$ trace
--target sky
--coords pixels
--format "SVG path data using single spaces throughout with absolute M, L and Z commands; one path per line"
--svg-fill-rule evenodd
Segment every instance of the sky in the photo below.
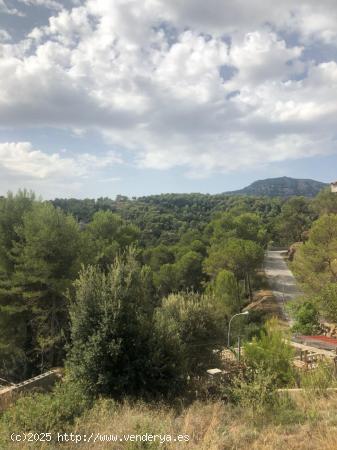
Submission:
M 119 194 L 137 196 L 170 192 L 199 192 L 218 193 L 243 187 L 257 179 L 282 176 L 316 179 L 327 182 L 337 179 L 337 0 L 272 1 L 268 0 L 69 0 L 0 0 L 0 195 L 23 188 L 31 189 L 46 199 L 58 197 L 94 198 Z

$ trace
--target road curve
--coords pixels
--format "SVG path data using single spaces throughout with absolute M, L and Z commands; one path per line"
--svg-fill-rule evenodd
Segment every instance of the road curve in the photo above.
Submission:
M 287 301 L 292 300 L 303 294 L 297 285 L 295 278 L 289 269 L 284 259 L 285 251 L 268 250 L 265 255 L 264 266 L 265 273 L 275 298 L 280 304 L 285 319 L 290 325 L 291 320 L 284 307 Z

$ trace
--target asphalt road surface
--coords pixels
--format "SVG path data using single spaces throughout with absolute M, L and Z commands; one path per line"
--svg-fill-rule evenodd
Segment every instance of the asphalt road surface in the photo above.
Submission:
M 264 264 L 265 273 L 267 277 L 274 296 L 279 303 L 284 315 L 284 319 L 290 324 L 291 320 L 284 307 L 287 301 L 294 299 L 302 294 L 296 283 L 296 281 L 292 273 L 289 269 L 283 257 L 287 253 L 284 251 L 275 251 L 269 250 L 266 252 Z

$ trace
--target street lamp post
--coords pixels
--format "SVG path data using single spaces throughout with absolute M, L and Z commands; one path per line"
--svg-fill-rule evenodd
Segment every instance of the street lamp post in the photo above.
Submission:
M 249 311 L 243 311 L 245 312 L 238 313 L 233 315 L 230 320 L 229 322 L 228 331 L 228 340 L 227 345 L 228 343 L 228 349 L 230 346 L 230 329 L 232 320 L 236 317 L 240 315 L 248 315 L 249 313 Z

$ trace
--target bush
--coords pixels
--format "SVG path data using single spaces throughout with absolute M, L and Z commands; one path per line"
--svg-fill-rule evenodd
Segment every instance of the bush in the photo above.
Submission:
M 206 369 L 219 364 L 218 357 L 213 351 L 217 344 L 224 340 L 224 331 L 216 309 L 211 299 L 206 296 L 193 293 L 170 294 L 171 295 L 163 300 L 161 307 L 157 308 L 154 318 L 153 335 L 153 343 L 151 355 L 152 370 L 158 380 L 166 381 L 166 391 L 172 394 L 177 390 L 181 390 L 189 377 L 196 375 L 204 374 Z
M 317 368 L 314 369 L 302 374 L 301 379 L 301 387 L 302 387 L 315 394 L 319 394 L 326 393 L 326 389 L 330 387 L 336 387 L 337 383 L 335 378 L 334 373 L 333 365 L 328 361 L 323 361 L 318 364 Z
M 10 430 L 24 432 L 30 431 L 35 433 L 56 432 L 66 431 L 76 418 L 80 416 L 85 410 L 91 406 L 91 399 L 87 396 L 85 387 L 79 382 L 72 382 L 67 381 L 57 384 L 53 392 L 49 394 L 35 393 L 23 396 L 16 401 L 3 415 L 0 422 L 0 436 L 4 436 L 9 433 L 1 432 L 1 430 Z
M 106 395 L 117 399 L 126 396 L 137 398 L 172 396 L 181 391 L 189 375 L 203 372 L 213 356 L 214 345 L 218 342 L 223 342 L 223 326 L 213 302 L 208 297 L 193 293 L 173 294 L 156 307 L 150 269 L 146 266 L 140 267 L 132 249 L 123 256 L 116 258 L 115 263 L 105 271 L 90 266 L 82 270 L 79 280 L 75 284 L 76 294 L 70 308 L 72 345 L 68 354 L 67 365 L 72 379 L 83 379 L 92 395 Z
M 327 319 L 337 323 L 337 283 L 327 283 L 321 290 L 318 296 L 317 295 L 317 300 L 319 305 L 322 310 L 322 312 Z
M 317 307 L 313 303 L 309 301 L 305 301 L 305 302 L 297 307 L 294 314 L 295 323 L 292 329 L 293 332 L 308 335 L 316 334 L 320 331 L 319 314 Z
M 150 349 L 149 344 L 151 333 L 154 304 L 153 288 L 150 271 L 147 266 L 140 267 L 134 250 L 130 249 L 125 255 L 116 258 L 114 264 L 104 271 L 96 267 L 90 266 L 82 270 L 79 278 L 75 285 L 76 292 L 75 299 L 70 306 L 72 346 L 68 354 L 67 364 L 72 379 L 83 379 L 93 395 L 110 395 L 117 397 L 124 395 L 139 395 L 148 390 Z
M 248 379 L 240 378 L 236 379 L 232 390 L 233 400 L 241 405 L 244 409 L 253 409 L 256 414 L 260 414 L 266 407 L 274 404 L 276 399 L 275 382 L 275 377 L 269 373 L 258 372 Z
M 297 409 L 295 403 L 291 400 L 289 396 L 283 393 L 278 393 L 276 389 L 276 376 L 266 372 L 257 372 L 247 379 L 240 378 L 236 380 L 232 389 L 233 400 L 237 402 L 240 406 L 244 415 L 256 425 L 263 426 L 268 423 L 279 424 L 283 425 L 297 423 L 303 420 L 304 416 Z
M 244 356 L 246 363 L 253 371 L 268 374 L 274 378 L 275 385 L 278 387 L 291 384 L 294 380 L 294 371 L 292 365 L 292 360 L 294 355 L 294 351 L 290 345 L 285 342 L 283 333 L 281 330 L 277 319 L 272 319 L 265 324 L 265 330 L 262 330 L 258 338 L 253 338 L 252 343 L 247 343 L 244 347 Z

